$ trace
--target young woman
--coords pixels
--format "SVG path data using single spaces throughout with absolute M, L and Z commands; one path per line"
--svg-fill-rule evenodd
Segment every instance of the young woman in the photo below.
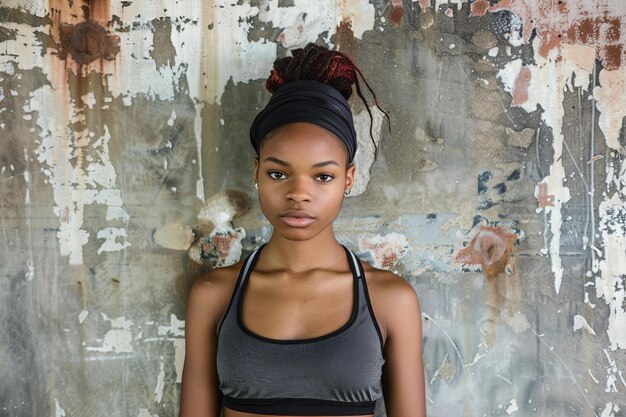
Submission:
M 262 211 L 274 228 L 270 240 L 237 264 L 211 271 L 193 285 L 188 300 L 185 331 L 186 349 L 182 383 L 180 417 L 219 416 L 223 405 L 224 417 L 281 416 L 373 416 L 375 401 L 383 395 L 387 417 L 424 417 L 426 413 L 422 348 L 421 312 L 418 298 L 412 286 L 396 274 L 370 266 L 337 241 L 333 231 L 333 223 L 354 183 L 355 167 L 352 161 L 358 144 L 348 101 L 354 83 L 363 101 L 356 73 L 360 71 L 346 55 L 310 43 L 304 48 L 293 51 L 293 57 L 277 59 L 266 86 L 273 95 L 266 107 L 256 116 L 250 131 L 251 141 L 257 155 L 254 161 L 254 178 Z

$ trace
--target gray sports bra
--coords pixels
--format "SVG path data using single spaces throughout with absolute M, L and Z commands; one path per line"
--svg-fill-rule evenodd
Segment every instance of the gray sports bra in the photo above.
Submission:
M 240 272 L 225 316 L 218 330 L 217 365 L 219 388 L 224 395 L 224 405 L 231 409 L 248 413 L 286 415 L 350 415 L 373 414 L 376 400 L 382 396 L 381 378 L 384 361 L 382 336 L 371 306 L 362 265 L 356 256 L 344 246 L 354 278 L 352 315 L 348 322 L 338 329 L 328 334 L 313 338 L 285 340 L 271 339 L 255 334 L 245 327 L 241 319 L 242 296 L 246 283 L 264 245 L 247 257 Z

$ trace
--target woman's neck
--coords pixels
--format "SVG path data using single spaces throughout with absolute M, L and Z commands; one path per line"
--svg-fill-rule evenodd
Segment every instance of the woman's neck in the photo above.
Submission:
M 345 262 L 346 256 L 342 246 L 336 239 L 331 231 L 330 236 L 321 234 L 312 239 L 304 241 L 297 241 L 285 239 L 280 236 L 273 234 L 262 253 L 262 260 L 264 265 L 269 269 L 274 269 L 281 270 L 288 273 L 298 274 L 317 269 L 333 269 Z

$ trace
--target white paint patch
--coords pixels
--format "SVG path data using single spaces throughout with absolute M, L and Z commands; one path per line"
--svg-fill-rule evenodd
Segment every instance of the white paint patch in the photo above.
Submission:
M 90 92 L 80 97 L 82 101 L 89 109 L 93 109 L 93 108 L 96 103 L 96 101 L 95 96 L 93 92 Z
M 614 414 L 620 411 L 619 405 L 615 404 L 611 403 L 613 402 L 607 402 L 604 409 L 602 412 L 600 417 L 615 417 L 618 415 Z
M 182 381 L 183 368 L 184 364 L 185 350 L 185 342 L 184 338 L 177 338 L 173 340 L 175 352 L 175 363 L 176 379 L 176 383 L 181 383 Z
M 154 400 L 156 403 L 160 403 L 162 399 L 164 387 L 165 385 L 165 377 L 163 357 L 161 355 L 160 369 L 159 376 L 158 374 L 157 380 L 157 384 L 155 390 L 154 396 Z
M 159 336 L 165 336 L 184 337 L 184 330 L 185 320 L 178 320 L 175 314 L 172 313 L 170 316 L 170 326 L 158 326 L 157 332 Z
M 588 90 L 588 81 L 595 62 L 595 49 L 591 47 L 563 44 L 560 49 L 553 49 L 548 57 L 544 58 L 536 52 L 534 57 L 536 65 L 526 67 L 531 73 L 531 80 L 528 89 L 528 99 L 519 105 L 528 112 L 535 111 L 540 104 L 544 110 L 541 116 L 545 123 L 552 128 L 553 136 L 553 162 L 550 168 L 550 173 L 540 183 L 546 185 L 548 195 L 554 196 L 553 205 L 542 208 L 548 216 L 551 236 L 547 250 L 551 259 L 555 290 L 558 295 L 560 288 L 563 274 L 563 270 L 560 256 L 560 245 L 562 221 L 562 207 L 570 198 L 570 193 L 568 188 L 564 186 L 565 176 L 563 161 L 563 143 L 562 122 L 564 115 L 563 101 L 565 88 L 580 87 L 584 90 Z M 498 72 L 498 77 L 504 84 L 505 91 L 513 92 L 514 82 L 517 77 L 515 69 L 521 68 L 521 62 L 513 61 L 505 66 L 504 70 Z M 540 39 L 536 37 L 533 43 L 533 50 L 538 52 Z M 535 197 L 539 196 L 539 185 L 535 191 Z M 560 51 L 562 59 L 557 60 Z
M 149 410 L 145 408 L 141 408 L 137 416 L 138 417 L 159 417 L 158 414 L 150 414 Z
M 197 216 L 198 220 L 204 224 L 212 224 L 216 227 L 226 227 L 230 226 L 230 223 L 236 214 L 238 209 L 233 203 L 228 194 L 224 192 L 220 192 L 207 200 L 205 206 L 200 211 Z
M 66 415 L 66 413 L 64 409 L 62 408 L 61 407 L 59 402 L 57 398 L 55 398 L 55 417 L 65 417 Z
M 574 317 L 574 321 L 573 330 L 577 331 L 581 329 L 585 329 L 589 334 L 596 335 L 595 331 L 591 328 L 586 320 L 583 316 L 579 315 L 575 315 Z
M 603 70 L 599 72 L 599 86 L 595 87 L 593 91 L 597 108 L 600 112 L 598 124 L 603 133 L 607 146 L 618 151 L 624 155 L 625 149 L 619 142 L 619 136 L 623 118 L 626 117 L 626 94 L 623 94 L 626 88 L 626 66 L 623 66 L 618 69 L 611 71 Z
M 79 314 L 78 320 L 79 318 L 79 323 L 82 324 L 87 316 L 89 312 L 86 310 L 82 310 Z
M 105 321 L 110 321 L 112 329 L 105 334 L 102 346 L 98 347 L 86 347 L 88 351 L 120 353 L 128 353 L 133 352 L 131 328 L 133 321 L 125 319 L 124 315 L 110 320 L 104 313 L 100 313 Z
M 197 103 L 195 106 L 194 133 L 195 138 L 196 142 L 198 159 L 198 179 L 196 182 L 196 196 L 204 203 L 206 199 L 204 191 L 204 187 L 202 157 L 202 110 L 204 107 L 204 103 Z
M 121 353 L 128 353 L 133 352 L 132 341 L 132 336 L 130 331 L 118 329 L 112 329 L 106 333 L 101 347 L 86 347 L 88 351 L 106 352 Z
M 606 369 L 607 371 L 607 380 L 606 385 L 605 392 L 618 392 L 617 386 L 618 378 L 622 384 L 626 389 L 626 381 L 624 378 L 622 371 L 618 367 L 615 361 L 610 357 L 609 352 L 605 349 L 603 349 L 609 365 Z
M 511 415 L 519 410 L 515 399 L 511 399 L 510 403 L 506 410 L 507 414 Z
M 130 215 L 121 207 L 111 206 L 109 206 L 107 210 L 106 219 L 107 221 L 114 220 L 120 220 L 127 224 L 130 219 Z
M 607 333 L 611 342 L 610 346 L 611 350 L 626 349 L 626 312 L 624 308 L 626 299 L 624 267 L 626 263 L 626 226 L 625 222 L 626 216 L 626 203 L 620 199 L 616 192 L 611 198 L 606 198 L 600 204 L 599 209 L 600 223 L 599 228 L 604 244 L 604 256 L 598 263 L 600 274 L 595 278 L 596 296 L 604 299 L 609 308 L 609 313 Z
M 279 0 L 266 0 L 259 14 L 259 20 L 264 23 L 271 24 L 275 27 L 284 28 L 277 40 L 283 46 L 290 49 L 302 47 L 309 42 L 315 42 L 321 34 L 326 33 L 324 40 L 332 48 L 331 38 L 337 33 L 337 28 L 342 22 L 346 22 L 350 27 L 356 38 L 361 39 L 364 32 L 368 30 L 373 30 L 375 21 L 375 7 L 368 1 L 346 0 L 320 0 L 316 1 L 304 0 L 294 0 L 294 5 L 290 7 L 278 7 Z
M 124 228 L 107 227 L 97 232 L 97 238 L 106 240 L 97 250 L 97 254 L 101 254 L 103 252 L 110 252 L 119 251 L 131 246 L 130 242 L 126 242 L 127 234 L 127 230 Z M 121 241 L 118 241 L 118 238 L 121 238 Z
M 375 150 L 374 143 L 379 146 L 382 135 L 381 131 L 383 120 L 385 117 L 383 113 L 374 106 L 369 108 L 372 113 L 372 130 L 373 142 L 370 133 L 370 117 L 365 107 L 359 112 L 353 115 L 355 130 L 357 134 L 358 144 L 354 159 L 356 170 L 355 181 L 351 192 L 347 197 L 360 195 L 365 192 L 370 179 L 370 171 L 374 161 L 374 152 Z
M 168 126 L 173 126 L 175 121 L 177 117 L 175 110 L 172 110 L 171 116 L 170 117 L 167 122 Z

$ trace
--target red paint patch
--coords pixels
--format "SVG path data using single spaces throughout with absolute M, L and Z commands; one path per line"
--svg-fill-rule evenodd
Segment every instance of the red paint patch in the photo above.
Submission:
M 613 45 L 608 45 L 600 49 L 599 54 L 599 58 L 603 63 L 608 70 L 615 69 L 620 67 L 624 61 L 624 53 L 622 44 L 617 44 Z
M 504 272 L 509 261 L 513 245 L 518 238 L 517 234 L 507 232 L 502 226 L 487 226 L 481 225 L 473 234 L 468 245 L 459 250 L 454 258 L 456 262 L 468 265 L 481 265 L 482 268 L 488 280 L 496 279 L 502 272 Z
M 620 40 L 621 28 L 621 24 L 620 19 L 614 18 L 608 20 L 601 25 L 602 31 L 605 35 L 606 42 L 619 42 Z
M 402 0 L 391 0 L 391 1 L 393 8 L 389 16 L 390 20 L 394 23 L 398 24 L 402 20 L 403 14 L 403 7 Z
M 531 71 L 525 66 L 521 68 L 521 69 L 516 79 L 512 95 L 512 99 L 511 106 L 520 105 L 526 102 L 528 98 L 528 90 L 530 83 L 532 75 Z
M 585 44 L 589 44 L 597 42 L 599 38 L 599 25 L 595 24 L 595 22 L 590 19 L 583 19 L 578 26 L 575 25 L 571 27 L 572 31 L 568 31 L 568 37 L 571 39 L 575 39 L 579 42 Z
M 476 0 L 478 1 L 474 1 L 471 5 L 471 15 L 474 16 L 484 16 L 487 11 L 489 8 L 489 2 L 486 0 Z

